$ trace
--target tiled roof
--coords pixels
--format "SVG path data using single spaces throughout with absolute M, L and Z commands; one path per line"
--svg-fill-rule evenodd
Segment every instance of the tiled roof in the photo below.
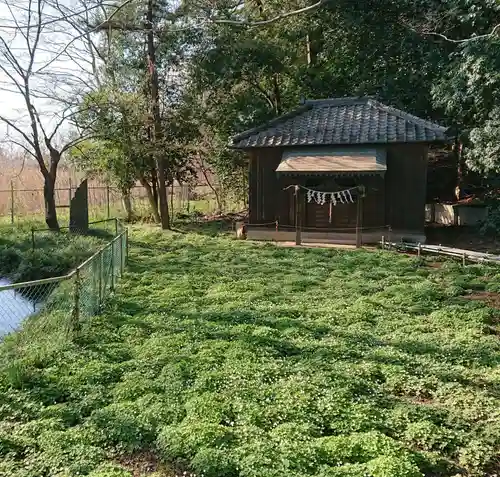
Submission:
M 385 144 L 389 143 L 442 142 L 447 140 L 446 128 L 383 104 L 370 98 L 339 98 L 335 99 L 307 101 L 304 105 L 288 114 L 277 118 L 261 126 L 235 136 L 230 146 L 243 149 L 261 147 L 340 145 L 345 144 Z

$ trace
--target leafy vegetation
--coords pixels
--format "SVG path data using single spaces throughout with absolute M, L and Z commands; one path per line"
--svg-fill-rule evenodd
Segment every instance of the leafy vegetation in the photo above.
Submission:
M 34 235 L 34 244 L 31 230 L 28 225 L 13 226 L 9 225 L 0 225 L 0 277 L 4 277 L 16 282 L 35 280 L 63 275 L 80 264 L 99 249 L 111 235 L 104 230 L 97 230 L 91 235 L 74 235 L 67 232 L 55 233 L 38 228 Z
M 86 322 L 79 342 L 32 338 L 30 347 L 18 351 L 7 342 L 2 345 L 0 380 L 0 474 L 15 477 L 56 476 L 131 477 L 131 463 L 148 451 L 177 471 L 157 467 L 157 477 L 189 472 L 207 477 L 344 476 L 400 477 L 497 474 L 500 439 L 498 312 L 479 301 L 464 299 L 463 295 L 481 291 L 498 292 L 499 269 L 473 265 L 465 268 L 451 262 L 420 264 L 413 258 L 386 252 L 290 248 L 245 243 L 198 233 L 165 234 L 151 228 L 137 229 L 133 232 L 129 269 L 104 314 Z

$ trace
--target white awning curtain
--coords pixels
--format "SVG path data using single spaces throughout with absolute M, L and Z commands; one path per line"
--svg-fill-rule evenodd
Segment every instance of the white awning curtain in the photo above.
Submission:
M 373 150 L 360 150 L 356 151 L 336 150 L 329 150 L 313 151 L 306 149 L 300 150 L 284 151 L 281 161 L 276 170 L 277 173 L 294 174 L 332 174 L 347 175 L 370 174 L 381 174 L 385 173 L 387 169 L 385 151 Z

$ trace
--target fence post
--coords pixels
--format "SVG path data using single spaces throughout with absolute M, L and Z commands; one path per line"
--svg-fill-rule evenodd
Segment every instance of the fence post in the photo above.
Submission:
M 114 277 L 115 269 L 115 244 L 115 240 L 111 241 L 111 289 L 112 290 L 114 290 L 115 280 L 115 275 Z
M 103 274 L 104 272 L 103 255 L 103 251 L 102 249 L 99 255 L 99 308 L 101 307 L 103 298 L 102 279 Z
M 98 256 L 93 259 L 91 264 L 92 266 L 92 302 L 93 306 L 92 310 L 92 314 L 98 313 L 99 307 L 99 291 L 97 290 L 98 286 Z
M 110 219 L 110 189 L 108 184 L 106 187 L 106 195 L 107 213 L 107 219 Z
M 10 183 L 11 187 L 11 211 L 10 209 L 11 215 L 11 224 L 14 224 L 14 219 L 15 209 L 14 202 L 15 198 L 14 193 L 14 184 L 12 180 L 11 181 Z
M 115 238 L 118 234 L 118 226 L 119 226 L 118 222 L 118 218 L 115 217 L 114 219 L 115 225 Z
M 34 253 L 35 249 L 35 230 L 32 226 L 31 231 L 32 246 L 32 250 Z
M 170 202 L 171 202 L 170 206 L 171 218 L 171 222 L 175 221 L 174 220 L 175 215 L 174 212 L 174 181 L 172 181 L 172 183 L 170 195 Z
M 75 275 L 75 280 L 73 298 L 73 308 L 71 318 L 70 329 L 71 327 L 71 332 L 74 336 L 78 334 L 80 330 L 80 271 L 77 267 Z
M 129 264 L 128 263 L 129 247 L 129 232 L 127 227 L 125 230 L 125 265 Z
M 119 244 L 119 277 L 122 277 L 123 273 L 123 243 L 124 235 L 122 234 L 120 235 Z

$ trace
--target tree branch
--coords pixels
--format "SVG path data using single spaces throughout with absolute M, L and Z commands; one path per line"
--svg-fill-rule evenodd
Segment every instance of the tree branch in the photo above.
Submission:
M 68 150 L 73 147 L 85 141 L 92 139 L 99 139 L 99 135 L 89 135 L 85 136 L 81 136 L 70 141 L 63 146 L 60 151 L 61 155 Z
M 280 14 L 272 18 L 264 20 L 258 21 L 246 21 L 228 20 L 215 18 L 211 18 L 210 21 L 217 24 L 227 24 L 235 26 L 251 27 L 264 26 L 284 19 L 293 16 L 311 12 L 325 5 L 332 0 L 320 0 L 312 5 L 303 8 Z
M 34 147 L 34 143 L 33 142 L 30 138 L 22 129 L 15 125 L 12 121 L 7 118 L 3 116 L 0 116 L 0 121 L 4 122 L 6 124 L 17 132 L 22 135 L 25 140 L 30 144 L 30 146 Z
M 55 55 L 50 61 L 36 71 L 38 73 L 47 68 L 61 57 L 68 49 L 74 42 L 82 38 L 91 33 L 99 31 L 103 25 L 113 18 L 116 14 L 133 1 L 134 0 L 125 0 L 125 2 L 115 9 L 107 19 L 91 29 L 73 37 L 65 46 L 62 50 Z
M 13 139 L 9 137 L 6 141 L 2 141 L 5 142 L 7 142 L 11 144 L 13 144 L 21 148 L 27 153 L 29 154 L 36 159 L 36 157 L 34 153 L 23 144 L 20 142 Z M 24 160 L 23 162 L 23 169 L 24 167 Z
M 268 25 L 287 18 L 294 16 L 311 12 L 329 3 L 332 0 L 320 0 L 312 5 L 299 9 L 283 13 L 269 19 L 258 21 L 234 20 L 211 17 L 207 20 L 203 21 L 196 25 L 191 25 L 179 28 L 164 28 L 169 32 L 177 32 L 181 31 L 201 29 L 210 23 L 215 24 L 223 24 L 241 27 L 258 27 Z M 113 22 L 108 19 L 96 26 L 89 25 L 93 31 L 99 32 L 109 28 L 115 30 L 132 32 L 143 31 L 148 31 L 152 29 L 156 31 L 163 31 L 162 28 L 155 29 L 153 28 L 146 28 L 140 25 L 128 24 L 117 22 Z
M 425 29 L 424 28 L 418 29 L 413 26 L 409 20 L 403 18 L 399 21 L 402 25 L 416 33 L 422 35 L 432 36 L 440 38 L 450 43 L 457 44 L 461 44 L 494 37 L 498 31 L 500 33 L 500 24 L 495 25 L 489 33 L 479 35 L 461 39 L 455 39 L 451 38 L 444 34 L 438 32 Z
M 443 34 L 437 32 L 433 32 L 423 31 L 422 33 L 426 35 L 436 36 L 443 39 L 448 42 L 457 44 L 461 44 L 478 40 L 493 37 L 497 31 L 500 31 L 500 24 L 497 24 L 489 33 L 475 36 L 463 39 L 454 39 L 450 38 Z
M 39 26 L 44 27 L 72 18 L 81 16 L 84 13 L 89 12 L 96 9 L 102 9 L 103 7 L 116 8 L 122 8 L 120 7 L 116 7 L 115 3 L 100 3 L 94 6 L 88 6 L 81 10 L 74 12 L 65 14 L 61 17 L 57 17 L 53 16 L 50 20 L 41 21 L 37 24 L 25 25 L 21 25 L 17 26 L 14 20 L 15 25 L 4 24 L 0 24 L 0 30 L 19 30 L 24 29 L 28 30 Z M 26 11 L 28 13 L 31 11 L 27 8 Z M 46 16 L 50 16 L 47 13 Z

